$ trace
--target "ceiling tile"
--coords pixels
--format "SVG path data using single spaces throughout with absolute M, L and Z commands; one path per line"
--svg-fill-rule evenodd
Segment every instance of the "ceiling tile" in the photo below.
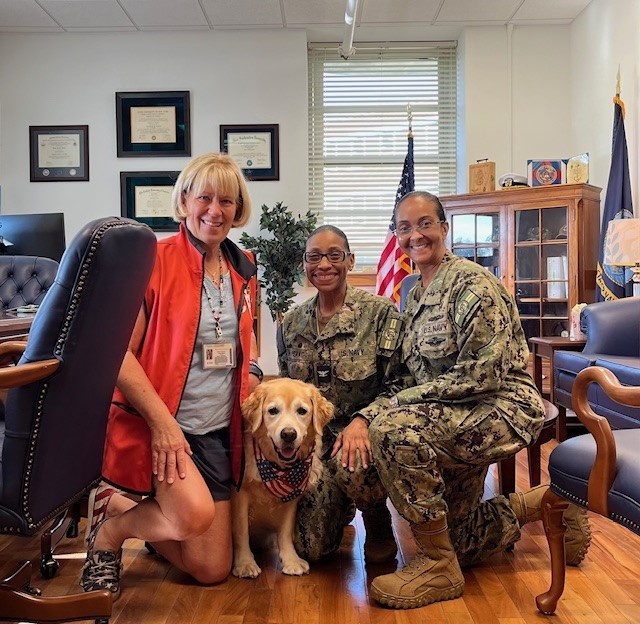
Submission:
M 42 7 L 59 23 L 64 27 L 115 27 L 132 26 L 131 22 L 115 0 L 39 0 Z
M 288 26 L 292 26 L 308 24 L 314 24 L 318 25 L 325 24 L 344 24 L 344 17 L 346 5 L 346 0 L 282 0 L 284 8 L 286 21 Z
M 508 21 L 519 6 L 523 0 L 476 0 L 472 1 L 466 0 L 445 0 L 441 9 L 437 17 L 437 22 L 469 22 L 473 21 L 484 22 L 500 22 L 504 23 Z
M 202 3 L 212 26 L 239 26 L 237 25 L 283 27 L 283 18 L 279 0 L 261 0 L 257 2 L 253 0 L 203 0 Z
M 591 0 L 562 0 L 562 2 L 555 0 L 525 0 L 521 7 L 517 10 L 514 16 L 514 21 L 523 20 L 574 19 L 587 7 Z
M 30 27 L 37 29 L 51 27 L 59 27 L 51 17 L 36 4 L 34 0 L 2 0 L 0 3 L 0 28 L 25 28 Z
M 206 18 L 197 0 L 120 0 L 121 4 L 134 23 L 141 29 L 146 29 L 160 27 L 189 27 L 193 26 L 208 27 Z
M 436 16 L 442 0 L 395 0 L 392 2 L 387 2 L 383 0 L 361 0 L 362 8 L 360 14 L 360 19 L 359 24 L 363 25 L 367 24 L 388 23 L 401 23 L 432 22 Z

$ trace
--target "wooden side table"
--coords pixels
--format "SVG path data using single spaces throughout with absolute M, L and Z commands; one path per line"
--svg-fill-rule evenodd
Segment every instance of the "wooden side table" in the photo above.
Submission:
M 551 337 L 534 337 L 530 338 L 531 349 L 533 368 L 533 377 L 535 384 L 542 395 L 542 359 L 545 358 L 549 360 L 549 401 L 554 405 L 554 357 L 555 351 L 560 350 L 582 351 L 586 341 L 582 340 L 571 339 L 567 337 L 549 336 Z M 566 439 L 566 409 L 559 409 L 559 415 L 556 422 L 556 436 L 559 441 Z

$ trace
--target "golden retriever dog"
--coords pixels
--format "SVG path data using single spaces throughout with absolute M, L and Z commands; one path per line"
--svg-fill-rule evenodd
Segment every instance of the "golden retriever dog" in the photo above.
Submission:
M 256 578 L 262 571 L 256 562 L 250 547 L 250 533 L 255 536 L 256 530 L 268 529 L 275 530 L 283 574 L 300 575 L 308 573 L 310 565 L 295 552 L 293 537 L 298 498 L 317 481 L 322 469 L 321 458 L 323 426 L 333 417 L 334 408 L 313 385 L 288 378 L 278 378 L 260 384 L 241 406 L 245 424 L 244 439 L 245 469 L 241 488 L 232 495 L 234 558 L 232 572 L 237 577 Z

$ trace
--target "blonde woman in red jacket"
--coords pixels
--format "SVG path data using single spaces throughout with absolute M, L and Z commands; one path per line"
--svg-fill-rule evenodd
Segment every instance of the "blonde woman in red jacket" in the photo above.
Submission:
M 92 493 L 90 504 L 88 551 L 81 582 L 85 591 L 103 587 L 119 596 L 122 544 L 129 537 L 150 543 L 158 553 L 202 584 L 224 581 L 230 571 L 232 559 L 230 488 L 241 479 L 242 453 L 240 404 L 261 380 L 253 323 L 257 270 L 250 256 L 226 238 L 231 228 L 247 224 L 251 207 L 246 182 L 236 163 L 225 154 L 206 154 L 191 161 L 181 173 L 173 190 L 172 203 L 176 220 L 180 222 L 179 234 L 159 241 L 155 268 L 118 379 L 109 419 L 103 467 L 104 484 Z M 119 490 L 148 495 L 138 504 L 121 494 Z

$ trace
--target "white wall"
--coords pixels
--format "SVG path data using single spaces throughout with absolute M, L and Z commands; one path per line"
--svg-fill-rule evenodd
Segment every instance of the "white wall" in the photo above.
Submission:
M 306 39 L 304 31 L 253 31 L 248 32 L 40 34 L 0 34 L 0 185 L 2 189 L 2 213 L 64 212 L 68 240 L 85 224 L 95 218 L 120 213 L 119 171 L 181 170 L 188 157 L 138 158 L 116 158 L 115 91 L 190 90 L 192 155 L 219 150 L 219 124 L 279 123 L 280 143 L 280 181 L 250 182 L 250 190 L 254 203 L 254 217 L 246 230 L 257 235 L 260 206 L 281 200 L 295 212 L 307 212 L 307 84 Z M 89 124 L 90 182 L 29 183 L 28 125 L 74 125 Z M 263 362 L 267 372 L 275 373 L 274 331 L 267 308 L 262 309 Z M 232 232 L 236 241 L 239 232 Z
M 590 155 L 590 181 L 606 189 L 611 159 L 611 148 L 613 117 L 613 98 L 616 88 L 616 74 L 620 68 L 621 84 L 621 95 L 626 107 L 625 127 L 629 156 L 629 164 L 635 215 L 640 216 L 640 199 L 638 183 L 640 152 L 640 2 L 636 0 L 594 0 L 572 24 L 571 34 L 570 65 L 572 70 L 571 93 L 571 122 L 574 153 L 588 151 Z M 605 190 L 601 198 L 604 205 Z
M 571 71 L 568 61 L 557 62 L 556 59 L 569 59 L 570 26 L 551 26 L 546 27 L 479 27 L 466 29 L 461 39 L 459 49 L 459 67 L 463 75 L 464 90 L 460 95 L 464 123 L 460 130 L 458 192 L 466 192 L 468 188 L 468 165 L 483 157 L 496 162 L 496 177 L 506 173 L 527 174 L 527 159 L 565 158 L 572 157 L 570 89 Z

